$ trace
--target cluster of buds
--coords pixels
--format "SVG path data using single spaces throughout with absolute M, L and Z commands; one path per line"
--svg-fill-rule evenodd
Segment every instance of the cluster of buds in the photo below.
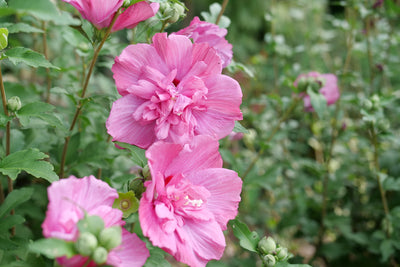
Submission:
M 370 125 L 374 125 L 380 132 L 386 132 L 390 127 L 390 122 L 386 117 L 383 110 L 385 104 L 382 100 L 380 96 L 379 96 L 375 94 L 369 98 L 362 101 L 362 107 L 361 114 L 363 115 L 363 119 L 366 123 Z
M 182 3 L 165 1 L 165 2 L 160 3 L 160 6 L 159 11 L 162 16 L 162 19 L 166 21 L 168 23 L 174 23 L 178 21 L 181 17 L 185 16 L 185 7 Z
M 288 249 L 279 245 L 278 243 L 278 246 L 272 237 L 268 237 L 268 238 L 264 236 L 259 242 L 258 245 L 258 249 L 262 260 L 265 267 L 270 267 L 274 266 L 278 262 L 282 262 L 286 261 L 290 258 L 290 254 L 288 253 Z
M 122 231 L 121 226 L 114 226 L 106 228 L 105 227 L 103 219 L 98 216 L 86 216 L 78 222 L 79 234 L 78 238 L 75 243 L 75 248 L 78 254 L 91 259 L 98 265 L 103 264 L 107 261 L 108 253 L 113 249 L 119 246 L 122 242 Z

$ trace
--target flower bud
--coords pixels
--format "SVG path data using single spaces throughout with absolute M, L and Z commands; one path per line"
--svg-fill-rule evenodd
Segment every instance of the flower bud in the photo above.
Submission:
M 108 255 L 108 251 L 103 247 L 97 247 L 94 251 L 92 257 L 92 258 L 95 263 L 99 265 L 103 264 L 107 261 Z
M 98 244 L 97 238 L 92 234 L 88 232 L 84 232 L 82 233 L 81 233 L 77 240 L 75 244 L 75 247 L 78 253 L 83 256 L 90 256 L 96 248 Z
M 138 199 L 140 199 L 142 195 L 145 190 L 143 178 L 142 178 L 139 177 L 132 180 L 129 185 L 129 190 L 133 191 L 135 195 Z
M 283 247 L 278 247 L 276 250 L 276 256 L 279 261 L 283 261 L 287 258 L 288 254 L 288 252 L 287 248 Z
M 305 92 L 307 90 L 308 84 L 308 78 L 304 76 L 303 76 L 298 80 L 297 85 L 297 87 L 299 92 Z
M 122 231 L 120 226 L 113 226 L 115 227 L 111 227 L 103 229 L 100 233 L 99 237 L 99 241 L 101 245 L 102 246 L 108 250 L 110 250 L 120 245 L 122 241 Z
M 145 165 L 142 170 L 142 174 L 145 179 L 149 177 L 150 177 L 151 173 L 150 174 L 149 166 L 147 165 Z
M 20 98 L 18 96 L 14 96 L 10 98 L 9 98 L 7 102 L 7 106 L 9 110 L 14 112 L 20 110 L 22 106 L 22 104 Z
M 367 110 L 371 110 L 373 107 L 373 103 L 368 99 L 364 99 L 363 103 L 363 107 Z
M 275 265 L 276 261 L 274 256 L 269 254 L 267 255 L 266 255 L 262 258 L 263 262 L 266 267 L 271 267 Z
M 264 236 L 259 242 L 258 245 L 259 250 L 264 254 L 269 254 L 275 251 L 276 247 L 276 244 L 272 237 L 268 237 L 268 238 Z
M 88 216 L 87 219 L 87 228 L 89 232 L 96 236 L 98 236 L 100 233 L 104 228 L 105 227 L 104 222 L 102 218 L 98 216 Z
M 185 12 L 185 8 L 182 4 L 176 3 L 173 4 L 173 9 L 176 11 L 174 12 L 180 16 L 178 17 L 184 16 Z

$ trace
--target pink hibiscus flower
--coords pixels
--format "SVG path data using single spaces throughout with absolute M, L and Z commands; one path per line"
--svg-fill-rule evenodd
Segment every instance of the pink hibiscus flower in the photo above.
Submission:
M 78 179 L 71 175 L 69 178 L 52 183 L 48 189 L 49 202 L 45 220 L 42 225 L 43 231 L 43 235 L 48 238 L 56 238 L 68 241 L 76 241 L 79 235 L 77 224 L 84 216 L 85 212 L 89 215 L 96 215 L 102 218 L 106 228 L 113 226 L 121 226 L 126 223 L 122 220 L 122 211 L 112 208 L 113 201 L 118 197 L 118 193 L 106 183 L 91 176 Z M 145 243 L 138 238 L 135 234 L 130 233 L 126 230 L 122 228 L 122 241 L 121 245 L 111 250 L 108 255 L 106 263 L 116 267 L 143 266 L 149 256 L 149 252 L 146 247 Z M 71 267 L 81 267 L 89 258 L 77 255 L 71 258 L 61 257 L 56 259 L 61 266 Z M 96 266 L 95 262 L 91 262 L 88 266 Z
M 216 50 L 222 61 L 222 67 L 224 68 L 229 65 L 232 59 L 233 54 L 232 49 L 232 45 L 224 38 L 227 34 L 227 30 L 218 26 L 218 25 L 200 20 L 198 17 L 194 17 L 189 26 L 175 33 L 175 34 L 188 36 L 190 38 L 196 43 L 207 43 Z
M 218 150 L 219 145 L 217 141 L 208 136 L 196 136 L 191 144 L 184 145 L 168 143 L 160 141 L 154 144 L 147 150 L 146 155 L 148 159 L 152 180 L 145 183 L 147 188 L 140 201 L 139 218 L 144 235 L 148 236 L 154 246 L 158 246 L 174 256 L 177 260 L 193 266 L 205 266 L 210 259 L 221 259 L 225 246 L 225 239 L 222 231 L 226 229 L 227 222 L 236 216 L 241 193 L 242 181 L 234 171 L 222 168 L 222 160 Z
M 317 72 L 310 72 L 308 73 L 299 75 L 295 81 L 293 85 L 297 87 L 300 79 L 304 77 L 307 78 L 314 78 L 316 82 L 321 83 L 321 87 L 319 91 L 326 99 L 327 105 L 331 105 L 335 103 L 339 99 L 340 95 L 340 91 L 339 90 L 337 77 L 333 74 L 321 74 Z M 304 93 L 304 99 L 303 97 L 304 105 L 306 111 L 314 111 L 313 106 L 312 108 L 310 97 Z
M 235 120 L 242 120 L 242 114 L 240 108 L 242 94 L 240 86 L 235 80 L 221 73 L 221 62 L 215 51 L 205 43 L 192 43 L 188 37 L 180 35 L 167 36 L 166 32 L 153 35 L 153 44 L 138 44 L 128 46 L 116 59 L 112 69 L 118 91 L 123 97 L 114 102 L 106 124 L 109 134 L 117 141 L 133 144 L 142 148 L 147 148 L 153 143 L 158 140 L 170 141 L 176 143 L 188 143 L 196 135 L 207 134 L 219 139 L 228 135 L 234 127 Z
M 125 0 L 62 0 L 74 6 L 79 11 L 83 18 L 89 21 L 98 29 L 106 28 L 109 27 L 114 16 L 117 11 L 123 4 Z M 120 14 L 112 28 L 112 32 L 127 28 L 133 28 L 140 22 L 154 16 L 157 12 L 159 7 L 159 3 L 149 3 L 145 1 L 141 1 L 127 8 L 125 8 L 122 14 Z

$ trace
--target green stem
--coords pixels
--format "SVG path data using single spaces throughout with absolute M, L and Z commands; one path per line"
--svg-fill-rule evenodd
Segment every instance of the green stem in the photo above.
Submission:
M 59 177 L 62 178 L 64 177 L 64 169 L 67 151 L 68 151 L 68 145 L 71 137 L 71 133 L 75 126 L 83 106 L 82 100 L 85 96 L 90 79 L 96 62 L 99 54 L 105 42 L 109 36 L 111 32 L 113 26 L 116 20 L 121 12 L 121 7 L 115 14 L 111 23 L 104 35 L 104 36 L 94 52 L 92 60 L 89 67 L 88 73 L 86 74 L 86 78 L 83 85 L 82 91 L 80 95 L 81 100 L 79 102 L 76 109 L 71 125 L 69 129 L 70 133 L 66 138 L 65 136 L 65 141 L 62 153 L 60 165 Z
M 386 226 L 386 235 L 389 239 L 390 237 L 390 227 L 389 214 L 389 210 L 386 197 L 386 193 L 382 185 L 381 180 L 379 174 L 380 170 L 379 157 L 379 148 L 378 137 L 374 126 L 372 126 L 371 136 L 371 140 L 374 150 L 373 162 L 375 170 L 377 183 L 378 183 L 379 190 L 381 197 L 382 204 L 384 211 L 387 225 Z
M 1 65 L 0 66 L 0 88 L 4 113 L 8 118 L 9 115 L 7 107 L 7 100 L 4 85 L 2 76 Z M 5 156 L 8 156 L 10 153 L 10 121 L 8 121 L 6 125 L 6 147 Z M 8 176 L 7 175 L 8 187 L 8 193 L 11 193 L 13 190 L 13 180 Z M 11 230 L 11 235 L 14 236 L 15 234 L 15 228 L 14 226 Z M 2 186 L 0 187 L 2 196 L 1 198 L 4 199 L 3 190 Z M 13 208 L 10 212 L 12 216 L 14 213 L 14 209 Z
M 222 6 L 220 12 L 217 17 L 215 24 L 218 25 L 219 22 L 222 17 L 222 16 L 225 11 L 227 5 L 229 1 L 230 0 L 223 0 Z
M 42 36 L 43 50 L 44 55 L 47 61 L 48 59 L 48 53 L 47 36 L 47 32 L 46 23 L 44 20 L 42 23 L 42 28 L 43 32 Z M 50 69 L 48 68 L 46 68 L 46 80 L 47 84 L 46 95 L 46 103 L 49 103 L 50 101 L 50 94 L 51 84 Z
M 289 116 L 302 98 L 301 97 L 297 97 L 292 103 L 291 105 L 285 112 L 280 119 L 277 124 L 266 139 L 265 143 L 269 143 L 275 135 L 280 128 L 281 125 Z M 259 151 L 256 156 L 252 161 L 242 176 L 241 176 L 243 180 L 245 179 L 251 170 L 252 170 L 256 163 L 264 152 L 265 148 L 266 147 L 262 147 Z

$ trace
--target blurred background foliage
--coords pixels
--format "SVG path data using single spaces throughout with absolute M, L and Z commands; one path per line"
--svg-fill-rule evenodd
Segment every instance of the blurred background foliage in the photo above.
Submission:
M 307 263 L 313 266 L 397 266 L 400 262 L 400 146 L 399 129 L 400 77 L 398 67 L 400 63 L 400 4 L 398 0 L 373 1 L 369 0 L 258 0 L 244 1 L 230 0 L 224 14 L 230 21 L 227 38 L 233 45 L 235 64 L 224 71 L 240 82 L 243 92 L 243 126 L 249 130 L 241 140 L 221 139 L 221 151 L 226 167 L 238 172 L 244 183 L 238 218 L 261 236 L 270 236 L 289 249 L 294 256 L 290 263 Z M 49 101 L 56 109 L 47 112 L 48 116 L 32 116 L 27 120 L 13 121 L 11 145 L 11 152 L 29 148 L 39 148 L 49 156 L 49 160 L 58 171 L 63 142 L 77 102 L 87 64 L 92 55 L 90 41 L 69 25 L 80 25 L 77 11 L 61 1 L 55 2 L 59 9 L 69 11 L 74 15 L 55 16 L 42 0 L 36 2 L 36 8 L 27 7 L 22 0 L 9 0 L 8 5 L 18 11 L 10 13 L 5 9 L 0 7 L 0 25 L 10 28 L 8 23 L 25 23 L 24 30 L 10 30 L 9 47 L 24 46 L 46 55 L 50 62 L 61 69 L 29 68 L 24 64 L 15 65 L 3 59 L 1 65 L 7 96 L 20 96 L 23 105 L 46 99 L 48 87 L 51 93 Z M 135 29 L 117 32 L 105 45 L 98 60 L 78 127 L 72 135 L 66 173 L 80 177 L 95 174 L 121 191 L 127 190 L 127 183 L 138 173 L 132 161 L 144 167 L 136 153 L 116 149 L 108 137 L 104 124 L 113 100 L 118 98 L 110 69 L 115 57 L 129 43 L 148 41 L 152 34 L 161 28 L 160 23 L 150 21 L 142 24 Z M 45 191 L 47 182 L 22 172 L 16 181 L 15 188 L 30 186 L 34 189 L 31 201 L 21 204 L 15 211 L 29 222 L 17 225 L 17 235 L 12 241 L 14 249 L 3 250 L 10 243 L 0 245 L 0 267 L 16 258 L 26 260 L 30 264 L 13 266 L 50 266 L 49 261 L 27 253 L 25 240 L 41 238 L 40 224 L 43 220 L 47 203 Z M 337 103 L 326 108 L 322 117 L 312 112 L 305 112 L 301 101 L 297 103 L 293 97 L 296 91 L 292 84 L 298 75 L 311 71 L 338 75 L 341 97 Z M 227 232 L 227 247 L 222 261 L 210 262 L 208 266 L 262 266 L 258 256 L 242 249 L 230 228 Z M 186 18 L 166 28 L 169 33 L 189 24 L 192 18 L 208 11 L 215 0 L 183 1 L 189 10 Z M 88 23 L 83 22 L 82 29 L 90 36 L 92 32 Z M 0 155 L 5 155 L 3 137 Z M 6 189 L 6 178 L 1 176 L 2 185 Z M 129 223 L 138 220 L 134 216 Z

